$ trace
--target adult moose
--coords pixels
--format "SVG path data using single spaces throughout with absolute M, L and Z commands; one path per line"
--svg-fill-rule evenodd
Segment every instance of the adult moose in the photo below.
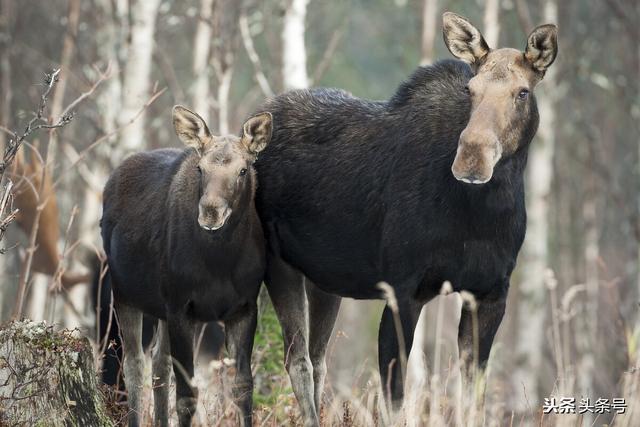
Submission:
M 537 104 L 532 93 L 557 55 L 557 28 L 553 25 L 541 25 L 529 35 L 525 51 L 489 48 L 479 31 L 467 19 L 452 13 L 443 14 L 445 44 L 458 60 L 441 61 L 433 66 L 419 68 L 386 103 L 363 100 L 337 89 L 296 90 L 269 100 L 263 108 L 272 112 L 275 124 L 271 143 L 255 166 L 261 179 L 256 202 L 267 238 L 268 258 L 266 282 L 284 332 L 287 368 L 307 425 L 317 425 L 325 370 L 325 350 L 342 297 L 381 298 L 376 283 L 387 280 L 395 289 L 408 353 L 420 307 L 436 295 L 445 279 L 450 281 L 456 291 L 467 290 L 476 295 L 479 324 L 479 364 L 484 365 L 503 315 L 510 277 L 525 234 L 526 220 L 523 178 L 528 148 L 538 126 Z M 384 309 L 379 332 L 379 363 L 383 384 L 387 383 L 389 365 L 398 356 L 398 345 L 390 308 Z M 463 311 L 459 329 L 460 353 L 472 354 L 471 313 Z M 402 396 L 402 381 L 396 363 L 392 372 L 392 396 L 397 402 Z
M 225 321 L 229 356 L 237 361 L 234 394 L 242 411 L 245 424 L 251 425 L 252 381 L 250 359 L 256 323 L 256 299 L 265 271 L 265 252 L 263 231 L 255 210 L 254 199 L 256 179 L 252 164 L 270 140 L 272 123 L 270 113 L 257 114 L 244 124 L 242 136 L 214 137 L 201 117 L 181 106 L 173 109 L 173 122 L 177 135 L 189 147 L 183 150 L 163 149 L 130 156 L 110 177 L 104 192 L 104 210 L 101 224 L 104 246 L 107 257 L 116 311 L 123 339 L 124 355 L 124 374 L 130 409 L 129 426 L 140 425 L 140 394 L 144 363 L 141 339 L 143 313 L 159 319 L 157 331 L 158 340 L 153 360 L 155 424 L 168 425 L 168 387 L 172 361 L 176 380 L 176 405 L 181 426 L 189 426 L 196 407 L 197 391 L 190 383 L 194 373 L 193 358 L 194 329 L 197 322 L 220 320 Z

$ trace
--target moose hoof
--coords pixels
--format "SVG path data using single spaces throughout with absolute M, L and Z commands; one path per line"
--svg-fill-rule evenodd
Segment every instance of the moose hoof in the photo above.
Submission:
M 179 421 L 179 425 L 182 427 L 187 427 L 191 426 L 191 418 L 195 415 L 197 403 L 197 398 L 191 397 L 186 397 L 178 400 L 177 403 L 177 410 Z

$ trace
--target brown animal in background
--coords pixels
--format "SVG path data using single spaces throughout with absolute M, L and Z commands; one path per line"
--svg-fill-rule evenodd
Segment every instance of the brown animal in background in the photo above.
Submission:
M 42 182 L 43 173 L 42 164 L 33 151 L 31 161 L 27 163 L 21 150 L 16 157 L 12 169 L 13 179 L 16 183 L 14 187 L 14 207 L 20 210 L 15 221 L 27 236 L 31 235 L 37 215 L 38 206 L 42 201 L 47 200 L 40 215 L 38 228 L 36 234 L 36 249 L 33 255 L 32 270 L 36 272 L 52 276 L 56 274 L 62 257 L 59 252 L 57 247 L 60 235 L 58 223 L 59 212 L 50 174 L 44 173 L 44 184 L 39 198 L 37 194 Z M 63 288 L 67 289 L 81 283 L 87 283 L 91 280 L 90 274 L 63 272 L 60 278 L 60 282 Z M 20 274 L 25 275 L 24 270 Z

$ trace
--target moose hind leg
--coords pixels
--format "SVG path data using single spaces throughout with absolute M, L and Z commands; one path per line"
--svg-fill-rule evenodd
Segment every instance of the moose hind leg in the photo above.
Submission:
M 128 395 L 128 402 L 129 408 L 128 423 L 130 427 L 136 427 L 141 425 L 141 416 L 142 412 L 141 403 L 141 397 L 143 384 L 144 362 L 144 354 L 142 346 L 142 323 L 143 315 L 142 311 L 128 305 L 120 303 L 116 303 L 116 311 L 123 343 L 124 357 L 123 367 L 125 384 Z
M 169 425 L 168 419 L 169 417 L 168 403 L 169 397 L 170 379 L 172 368 L 168 330 L 166 321 L 159 320 L 156 335 L 156 344 L 153 352 L 152 367 L 153 376 L 154 410 L 154 425 L 164 427 Z
M 235 402 L 239 407 L 241 411 L 243 419 L 243 425 L 246 427 L 252 427 L 252 402 L 253 380 L 251 368 L 251 357 L 255 332 L 257 323 L 257 307 L 255 303 L 252 303 L 246 312 L 225 322 L 226 336 L 226 344 L 230 359 L 234 359 L 236 364 L 236 375 L 234 379 L 233 390 L 233 397 Z
M 325 357 L 328 342 L 331 336 L 338 314 L 341 301 L 341 297 L 326 293 L 317 288 L 312 282 L 306 279 L 306 291 L 309 307 L 310 330 L 309 349 L 310 357 L 313 368 L 314 392 L 314 400 L 317 413 L 320 415 L 324 385 L 327 370 Z
M 191 425 L 191 421 L 196 411 L 198 391 L 196 387 L 191 383 L 194 375 L 194 357 L 193 352 L 195 325 L 184 313 L 178 313 L 170 311 L 167 316 L 167 326 L 170 342 L 170 349 L 173 365 L 174 374 L 176 382 L 176 406 L 180 427 L 187 427 Z
M 299 404 L 304 421 L 305 426 L 318 426 L 319 422 L 314 399 L 314 389 L 313 368 L 310 360 L 308 343 L 309 333 L 307 298 L 303 284 L 303 275 L 278 257 L 270 256 L 265 283 L 283 331 L 285 367 L 289 375 L 294 393 Z

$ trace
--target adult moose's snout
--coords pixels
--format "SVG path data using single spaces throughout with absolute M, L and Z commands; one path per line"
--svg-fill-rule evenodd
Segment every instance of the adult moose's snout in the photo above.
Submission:
M 471 184 L 485 184 L 492 178 L 494 167 L 500 159 L 502 154 L 502 149 L 497 137 L 491 132 L 477 132 L 471 131 L 467 128 L 461 134 L 456 155 L 451 169 L 455 178 L 460 181 Z
M 214 231 L 223 227 L 231 214 L 232 210 L 227 203 L 213 204 L 205 204 L 201 202 L 199 205 L 199 210 L 198 223 L 200 227 L 208 231 Z

